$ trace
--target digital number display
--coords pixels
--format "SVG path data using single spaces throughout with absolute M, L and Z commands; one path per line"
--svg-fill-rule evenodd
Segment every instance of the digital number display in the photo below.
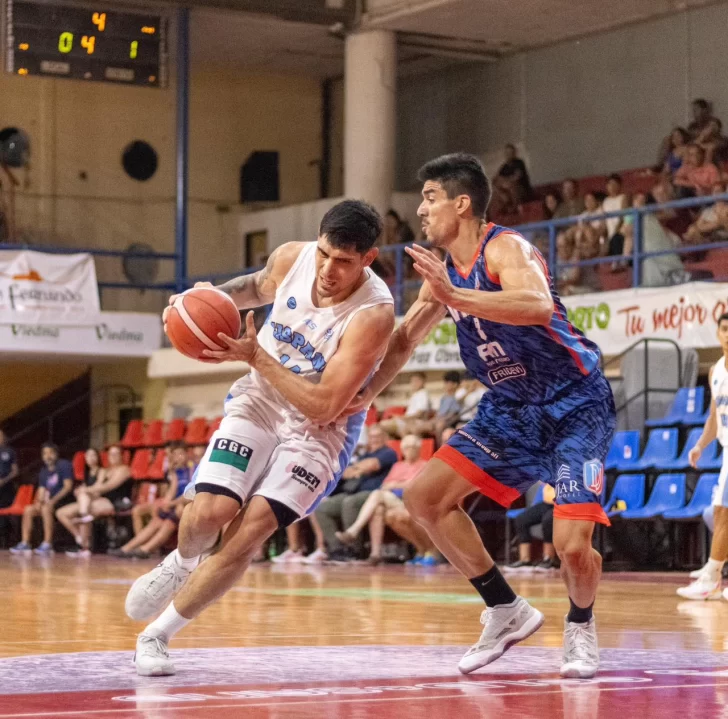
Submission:
M 167 83 L 167 18 L 161 15 L 148 15 L 104 7 L 51 3 L 40 0 L 6 0 L 6 71 L 19 75 L 41 75 L 159 87 L 165 87 Z

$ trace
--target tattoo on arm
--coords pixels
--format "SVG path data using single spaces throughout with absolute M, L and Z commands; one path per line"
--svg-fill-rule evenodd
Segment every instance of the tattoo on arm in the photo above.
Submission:
M 270 279 L 274 263 L 275 250 L 270 256 L 265 267 L 257 272 L 235 278 L 216 288 L 232 296 L 240 309 L 256 307 L 266 303 L 273 298 L 270 286 Z

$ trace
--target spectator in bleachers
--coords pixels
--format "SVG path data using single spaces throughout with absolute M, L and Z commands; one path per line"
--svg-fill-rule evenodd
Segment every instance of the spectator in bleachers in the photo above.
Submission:
M 719 201 L 702 209 L 696 221 L 688 229 L 684 237 L 685 241 L 690 244 L 698 244 L 728 240 L 728 204 L 724 201 Z M 718 183 L 712 189 L 711 194 L 717 195 L 725 193 L 725 187 L 722 183 Z
M 69 556 L 75 556 L 86 558 L 91 556 L 90 543 L 92 522 L 97 518 L 114 516 L 117 502 L 130 499 L 133 485 L 130 469 L 123 461 L 122 449 L 118 446 L 111 446 L 108 451 L 108 468 L 102 468 L 100 455 L 96 449 L 90 447 L 85 454 L 84 477 L 80 485 L 74 491 L 75 501 L 56 510 L 56 517 L 75 539 L 76 547 L 72 550 L 65 553 Z
M 555 191 L 550 191 L 545 194 L 543 201 L 543 215 L 545 220 L 550 220 L 554 218 L 562 202 L 560 194 Z
M 14 480 L 19 474 L 16 456 L 14 449 L 7 443 L 7 439 L 4 431 L 0 428 L 0 509 L 8 507 L 12 505 L 14 500 L 16 490 L 14 484 Z
M 475 418 L 480 400 L 485 393 L 485 387 L 478 380 L 467 372 L 455 396 L 461 406 L 461 410 L 456 423 L 457 426 L 461 426 Z M 441 443 L 445 443 L 444 430 L 441 436 Z
M 206 446 L 202 445 L 198 445 L 193 447 L 190 451 L 191 457 L 191 461 L 193 466 L 193 470 L 199 465 L 206 451 Z
M 167 475 L 168 488 L 164 497 L 155 504 L 155 510 L 151 521 L 134 538 L 118 549 L 109 551 L 110 555 L 125 558 L 147 558 L 163 547 L 176 531 L 185 506 L 191 502 L 184 497 L 184 492 L 192 478 L 192 468 L 188 460 L 186 444 L 182 441 L 169 442 L 170 452 L 170 463 Z
M 662 144 L 659 163 L 659 169 L 669 177 L 671 177 L 679 170 L 683 163 L 686 155 L 688 146 L 691 138 L 687 130 L 682 127 L 676 127 Z
M 657 211 L 654 214 L 663 226 L 670 231 L 681 237 L 685 234 L 692 222 L 693 217 L 690 210 L 686 208 L 670 208 Z M 674 186 L 668 181 L 661 181 L 653 188 L 652 195 L 656 203 L 662 204 L 674 201 L 677 197 Z
M 706 128 L 713 117 L 711 110 L 710 103 L 704 99 L 701 98 L 693 100 L 691 107 L 693 119 L 688 128 L 691 139 L 697 139 L 702 132 Z
M 288 526 L 286 530 L 287 549 L 279 555 L 271 559 L 272 563 L 279 564 L 299 563 L 312 564 L 323 564 L 328 558 L 323 532 L 314 515 L 307 517 L 313 532 L 315 541 L 315 550 L 307 556 L 303 553 L 305 548 L 301 539 L 301 522 L 307 520 L 302 520 Z
M 598 196 L 593 192 L 587 192 L 584 196 L 584 211 L 579 215 L 580 219 L 580 226 L 588 225 L 596 232 L 600 247 L 606 246 L 607 230 L 605 219 L 590 219 L 603 214 L 604 210 L 601 202 Z
M 584 201 L 579 195 L 579 187 L 577 181 L 573 179 L 567 179 L 563 181 L 561 192 L 562 200 L 553 217 L 555 219 L 561 219 L 580 215 L 584 210 Z
M 685 272 L 681 257 L 677 252 L 648 258 L 642 261 L 641 270 L 641 285 L 647 287 L 654 287 L 665 286 L 682 283 L 690 279 Z M 681 245 L 680 237 L 663 226 L 654 214 L 644 214 L 642 218 L 642 253 L 659 252 L 674 249 Z M 625 261 L 633 255 L 634 227 L 632 216 L 627 216 L 624 228 L 625 235 L 624 252 Z M 650 204 L 654 204 L 654 197 L 645 193 L 636 193 L 634 200 L 634 207 L 644 207 Z
M 555 490 L 549 485 L 544 485 L 543 501 L 532 505 L 519 514 L 514 521 L 519 543 L 519 560 L 505 567 L 505 571 L 549 571 L 558 568 L 559 564 L 553 544 L 553 519 Z M 531 560 L 531 544 L 532 540 L 530 532 L 531 528 L 537 525 L 541 525 L 543 534 L 543 558 L 539 564 L 534 565 Z
M 600 252 L 599 237 L 596 231 L 590 225 L 575 225 L 565 232 L 559 234 L 557 238 L 557 256 L 560 263 L 572 263 L 597 258 Z M 565 296 L 599 291 L 600 285 L 596 265 L 560 267 L 557 276 L 557 286 L 559 293 Z
M 10 550 L 13 554 L 31 553 L 31 541 L 34 519 L 40 515 L 43 523 L 43 542 L 33 551 L 41 555 L 50 555 L 53 551 L 52 541 L 53 537 L 55 510 L 73 491 L 74 475 L 73 468 L 70 462 L 59 457 L 59 450 L 55 444 L 48 442 L 42 446 L 41 457 L 44 465 L 38 474 L 38 486 L 33 503 L 25 508 L 22 519 L 21 542 Z
M 527 168 L 523 160 L 517 156 L 517 152 L 514 144 L 506 144 L 505 149 L 505 161 L 501 166 L 493 182 L 493 187 L 499 198 L 500 211 L 510 213 L 517 211 L 518 207 L 532 197 L 533 192 Z
M 699 145 L 694 143 L 689 145 L 685 162 L 675 174 L 673 181 L 679 198 L 709 195 L 713 186 L 720 182 L 720 173 L 715 165 L 706 161 L 704 149 Z
M 444 387 L 444 392 L 441 398 L 435 418 L 418 420 L 414 425 L 414 433 L 420 435 L 428 435 L 433 436 L 439 440 L 445 427 L 455 426 L 461 411 L 461 404 L 455 396 L 460 385 L 460 373 L 456 371 L 448 371 L 443 375 Z
M 622 177 L 615 173 L 610 175 L 607 181 L 606 186 L 607 195 L 602 202 L 602 208 L 605 213 L 613 212 L 627 208 L 629 205 L 629 199 L 627 195 L 623 190 Z M 613 256 L 623 255 L 624 237 L 622 230 L 624 221 L 624 217 L 613 217 L 606 219 L 607 236 L 606 241 L 608 249 L 608 255 Z
M 706 162 L 718 165 L 726 160 L 726 152 L 728 148 L 728 138 L 722 134 L 722 122 L 717 118 L 711 117 L 706 126 L 694 141 L 704 149 Z
M 423 469 L 427 462 L 420 457 L 422 444 L 421 439 L 414 435 L 407 435 L 402 440 L 400 449 L 404 459 L 395 463 L 390 470 L 380 488 L 370 494 L 360 510 L 355 521 L 346 529 L 336 533 L 336 537 L 342 544 L 351 545 L 357 541 L 359 535 L 365 527 L 369 526 L 370 546 L 369 563 L 375 565 L 381 563 L 381 552 L 385 529 L 385 517 L 388 510 L 402 509 L 406 512 L 401 499 L 404 487 Z
M 390 470 L 397 460 L 397 453 L 387 445 L 389 437 L 380 426 L 374 425 L 369 428 L 368 439 L 368 452 L 360 460 L 349 465 L 342 475 L 342 481 L 334 494 L 323 500 L 315 512 L 315 516 L 323 532 L 330 560 L 346 560 L 352 557 L 335 534 L 340 528 L 347 529 L 353 524 L 360 510 L 372 492 L 380 488 Z M 361 543 L 357 542 L 357 549 L 361 550 Z
M 422 372 L 413 372 L 410 376 L 410 390 L 411 394 L 407 404 L 404 416 L 395 416 L 381 422 L 381 428 L 391 436 L 401 437 L 408 433 L 413 431 L 417 421 L 429 418 L 431 411 L 431 402 L 429 393 L 425 387 L 426 375 Z

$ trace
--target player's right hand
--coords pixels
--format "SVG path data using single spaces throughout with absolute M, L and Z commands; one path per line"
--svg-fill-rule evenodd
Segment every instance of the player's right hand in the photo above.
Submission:
M 165 334 L 167 330 L 167 320 L 170 309 L 176 300 L 180 295 L 178 294 L 174 294 L 169 297 L 168 306 L 164 309 L 162 317 L 163 322 L 163 326 Z M 195 288 L 208 287 L 215 287 L 211 282 L 197 282 L 194 286 Z
M 362 411 L 367 411 L 374 400 L 374 396 L 370 389 L 366 388 L 353 398 L 349 404 L 344 410 L 341 415 L 342 418 L 356 414 Z
M 688 457 L 689 463 L 692 468 L 697 469 L 697 463 L 702 453 L 702 448 L 697 443 L 689 452 Z

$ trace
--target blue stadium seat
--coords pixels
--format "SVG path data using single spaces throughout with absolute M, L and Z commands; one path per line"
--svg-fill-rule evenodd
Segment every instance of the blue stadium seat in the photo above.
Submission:
M 705 472 L 710 471 L 720 471 L 722 464 L 723 449 L 716 439 L 706 447 L 697 463 L 697 469 Z
M 644 425 L 649 428 L 675 426 L 681 424 L 695 424 L 698 419 L 703 416 L 704 396 L 704 388 L 700 387 L 694 388 L 682 388 L 678 390 L 671 406 L 667 413 L 663 418 L 647 420 Z
M 655 467 L 660 467 L 662 462 L 674 460 L 677 456 L 678 442 L 678 429 L 654 429 L 650 433 L 642 456 L 633 460 L 624 460 L 617 463 L 616 469 L 620 472 L 639 472 Z
M 659 471 L 677 470 L 687 470 L 690 466 L 688 458 L 689 452 L 696 444 L 702 433 L 702 429 L 698 428 L 690 431 L 680 455 L 676 459 L 670 460 L 662 460 L 655 466 Z M 703 454 L 713 459 L 715 454 L 715 448 L 708 446 Z
M 711 504 L 713 491 L 718 482 L 719 474 L 715 473 L 701 475 L 690 501 L 684 508 L 663 512 L 663 518 L 671 520 L 679 520 L 692 519 L 701 517 L 705 509 Z
M 685 503 L 686 487 L 686 474 L 663 474 L 658 477 L 648 501 L 643 508 L 623 511 L 620 518 L 633 520 L 648 519 L 659 516 L 666 512 L 683 507 Z
M 609 518 L 621 514 L 621 510 L 610 511 L 610 507 L 614 505 L 617 500 L 622 500 L 626 503 L 627 509 L 639 509 L 644 506 L 645 496 L 645 475 L 641 474 L 626 474 L 618 477 L 615 483 L 609 498 L 604 504 L 603 507 Z
M 619 462 L 635 460 L 639 457 L 640 439 L 639 431 L 622 431 L 615 434 L 605 461 L 605 470 L 615 470 Z
M 506 510 L 506 516 L 507 520 L 513 520 L 523 512 L 525 508 Z M 543 502 L 543 497 L 545 485 L 542 483 L 538 490 L 533 499 L 533 505 Z

